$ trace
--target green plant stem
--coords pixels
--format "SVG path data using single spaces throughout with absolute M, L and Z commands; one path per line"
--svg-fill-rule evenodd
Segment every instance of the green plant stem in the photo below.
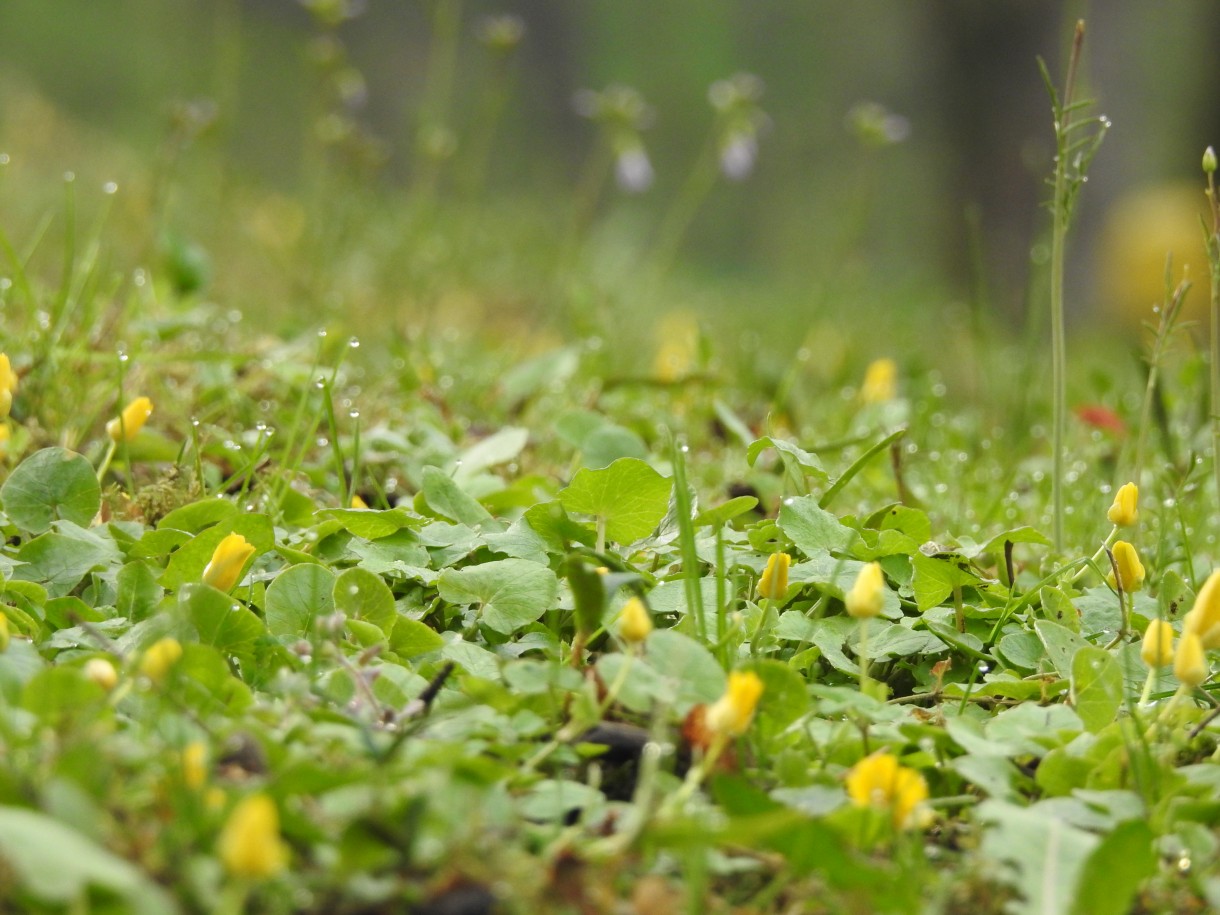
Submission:
M 1064 293 L 1066 238 L 1070 220 L 1070 210 L 1068 178 L 1069 158 L 1069 135 L 1076 78 L 1084 36 L 1083 20 L 1077 22 L 1065 83 L 1062 104 L 1057 113 L 1057 150 L 1054 181 L 1053 222 L 1050 269 L 1052 341 L 1052 475 L 1053 539 L 1056 551 L 1062 552 L 1064 545 L 1064 452 L 1066 432 L 1066 372 L 1067 368 Z
M 1157 668 L 1151 668 L 1148 673 L 1138 704 L 1141 706 L 1146 706 L 1150 704 L 1151 696 L 1152 691 L 1158 678 L 1158 672 Z
M 870 663 L 868 647 L 868 641 L 869 619 L 860 619 L 859 624 L 859 638 L 857 644 L 857 662 L 859 669 L 859 685 L 861 693 L 867 693 L 870 680 L 869 671 Z
M 1217 198 L 1214 171 L 1207 173 L 1208 185 L 1206 195 L 1212 209 L 1212 231 L 1206 240 L 1210 274 L 1210 403 L 1213 468 L 1216 490 L 1216 499 L 1220 502 L 1220 202 Z

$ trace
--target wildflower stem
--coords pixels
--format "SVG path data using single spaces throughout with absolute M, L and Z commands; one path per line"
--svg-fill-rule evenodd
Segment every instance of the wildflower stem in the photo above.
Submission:
M 869 620 L 863 617 L 859 624 L 859 636 L 857 644 L 857 661 L 859 669 L 859 685 L 862 693 L 868 693 L 868 685 L 871 681 L 869 674 L 870 661 L 868 647 Z
M 1141 706 L 1149 705 L 1151 698 L 1151 694 L 1157 679 L 1157 668 L 1150 668 L 1138 704 Z
M 101 483 L 114 457 L 117 447 L 117 441 L 111 439 L 102 460 L 99 465 L 97 472 L 97 480 Z
M 1206 194 L 1212 213 L 1212 228 L 1206 239 L 1210 276 L 1210 402 L 1213 468 L 1216 486 L 1216 498 L 1220 501 L 1220 200 L 1216 195 L 1214 160 L 1214 155 L 1212 161 L 1213 168 L 1207 172 L 1207 189 Z

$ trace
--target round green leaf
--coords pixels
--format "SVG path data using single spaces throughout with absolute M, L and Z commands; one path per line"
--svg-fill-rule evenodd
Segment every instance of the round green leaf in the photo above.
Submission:
M 439 594 L 445 600 L 456 604 L 479 605 L 483 622 L 493 630 L 507 634 L 540 618 L 544 612 L 554 606 L 558 592 L 558 580 L 549 568 L 530 561 L 510 558 L 458 569 L 447 569 L 438 579 Z
M 93 468 L 82 455 L 57 447 L 39 450 L 26 458 L 12 473 L 0 489 L 0 502 L 11 521 L 24 531 L 38 535 L 48 530 L 54 520 L 65 520 L 87 527 L 100 510 L 101 490 Z
M 291 641 L 308 636 L 317 617 L 333 613 L 335 576 L 328 568 L 316 564 L 300 564 L 289 568 L 280 574 L 268 588 L 266 594 L 266 618 L 269 631 L 283 641 Z
M 570 485 L 559 494 L 559 500 L 566 511 L 591 515 L 605 521 L 607 538 L 620 543 L 630 543 L 649 535 L 666 515 L 673 481 L 663 476 L 643 461 L 633 458 L 622 458 L 601 470 L 583 469 L 576 474 Z

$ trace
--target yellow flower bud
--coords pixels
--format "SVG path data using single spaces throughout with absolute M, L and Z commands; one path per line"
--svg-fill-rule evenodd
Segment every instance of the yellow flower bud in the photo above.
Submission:
M 1213 571 L 1198 592 L 1191 609 L 1184 618 L 1183 633 L 1189 632 L 1198 636 L 1204 649 L 1212 649 L 1220 647 L 1220 571 Z
M 845 596 L 845 604 L 848 614 L 855 618 L 872 618 L 879 615 L 883 607 L 885 588 L 884 574 L 878 562 L 872 562 L 865 565 L 860 571 L 853 586 Z
M 861 400 L 866 403 L 882 403 L 892 400 L 896 395 L 896 388 L 897 366 L 893 359 L 881 358 L 870 363 L 866 370 L 865 376 L 861 386 L 860 393 Z
M 1191 687 L 1197 687 L 1206 680 L 1210 673 L 1200 639 L 1194 633 L 1186 632 L 1180 639 L 1173 660 L 1174 675 L 1181 683 Z
M 1118 571 L 1118 579 L 1117 584 L 1113 573 L 1108 576 L 1108 580 L 1113 588 L 1120 584 L 1124 593 L 1133 593 L 1141 589 L 1145 576 L 1144 568 L 1133 545 L 1125 541 L 1116 541 L 1112 549 L 1114 563 Z
M 758 585 L 758 597 L 764 599 L 781 600 L 785 597 L 788 586 L 788 574 L 791 563 L 791 556 L 786 553 L 781 552 L 772 554 L 769 558 Z
M 0 419 L 9 416 L 13 397 L 17 390 L 19 381 L 18 377 L 11 367 L 9 358 L 5 353 L 0 353 Z
M 760 697 L 764 689 L 764 683 L 754 672 L 729 672 L 726 693 L 708 708 L 705 715 L 705 725 L 712 733 L 726 737 L 739 736 L 745 733 L 751 723 Z
M 111 691 L 118 683 L 118 674 L 113 664 L 105 658 L 95 657 L 86 662 L 83 669 L 86 678 L 104 690 Z
M 208 770 L 207 747 L 202 741 L 192 741 L 182 750 L 181 761 L 183 782 L 190 790 L 199 790 L 206 783 Z
M 183 650 L 179 642 L 171 637 L 166 637 L 159 640 L 146 649 L 140 664 L 140 672 L 155 683 L 160 684 L 165 680 L 171 669 L 182 656 Z
M 228 818 L 218 838 L 217 847 L 218 856 L 229 874 L 240 879 L 254 880 L 271 877 L 282 871 L 287 866 L 287 849 L 280 836 L 278 811 L 273 801 L 264 794 L 254 794 L 245 798 L 238 803 Z
M 10 629 L 8 619 L 4 613 L 0 612 L 0 654 L 6 651 L 10 642 Z
M 350 505 L 351 509 L 369 509 L 368 505 L 359 494 L 354 493 L 351 498 Z
M 9 441 L 11 437 L 11 430 L 8 423 L 0 422 L 0 457 L 3 457 L 7 451 Z M 4 404 L 0 403 L 0 407 Z
M 638 643 L 644 641 L 652 631 L 654 627 L 649 613 L 642 600 L 638 597 L 632 597 L 624 605 L 620 614 L 618 630 L 623 640 L 629 643 Z
M 1129 482 L 1120 487 L 1117 491 L 1112 505 L 1107 512 L 1108 519 L 1117 526 L 1122 527 L 1132 526 L 1137 522 L 1139 514 L 1138 509 L 1138 488 L 1135 483 Z
M 147 397 L 141 396 L 132 401 L 124 408 L 119 417 L 108 422 L 106 429 L 110 438 L 116 442 L 124 441 L 129 442 L 133 441 L 146 422 L 154 409 L 152 401 Z
M 928 784 L 918 771 L 901 765 L 890 753 L 882 751 L 861 759 L 849 772 L 846 779 L 846 787 L 849 797 L 856 806 L 877 808 L 890 811 L 895 828 L 904 828 L 917 822 L 916 812 L 929 796 Z
M 1154 669 L 1166 666 L 1173 662 L 1174 653 L 1173 649 L 1174 631 L 1168 620 L 1156 619 L 1151 621 L 1145 632 L 1141 645 L 1141 658 L 1148 667 Z
M 238 533 L 231 533 L 220 542 L 214 551 L 210 561 L 203 571 L 202 581 L 222 591 L 229 592 L 240 579 L 241 573 L 247 561 L 257 549 Z

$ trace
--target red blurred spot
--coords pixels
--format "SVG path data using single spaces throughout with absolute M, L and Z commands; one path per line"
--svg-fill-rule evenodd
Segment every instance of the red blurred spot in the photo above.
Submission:
M 1127 430 L 1124 422 L 1118 414 L 1109 408 L 1098 404 L 1078 405 L 1074 411 L 1079 419 L 1088 425 L 1120 437 L 1125 435 Z

